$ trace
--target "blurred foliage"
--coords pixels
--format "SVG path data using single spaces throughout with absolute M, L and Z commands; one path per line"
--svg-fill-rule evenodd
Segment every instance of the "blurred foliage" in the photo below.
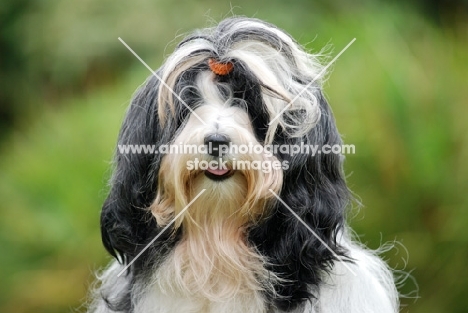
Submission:
M 257 17 L 273 23 L 286 30 L 314 52 L 329 44 L 333 48 L 329 54 L 336 55 L 354 36 L 358 39 L 337 61 L 325 87 L 345 142 L 356 146 L 356 154 L 347 156 L 346 168 L 350 188 L 359 196 L 364 206 L 349 213 L 352 225 L 363 242 L 375 249 L 388 240 L 401 242 L 385 255 L 392 267 L 411 271 L 419 287 L 419 299 L 403 299 L 403 313 L 467 312 L 468 300 L 464 294 L 468 287 L 468 227 L 468 201 L 466 195 L 468 188 L 468 129 L 467 125 L 468 27 L 465 11 L 458 11 L 454 19 L 447 18 L 429 19 L 407 4 L 390 5 L 384 2 L 364 1 L 352 5 L 344 1 L 321 2 L 243 1 L 224 4 L 214 1 L 60 1 L 4 0 L 0 9 L 0 85 L 0 133 L 10 127 L 0 145 L 0 241 L 2 249 L 0 256 L 0 312 L 62 312 L 80 310 L 95 271 L 109 261 L 101 245 L 99 229 L 99 209 L 106 194 L 111 159 L 121 121 L 132 93 L 150 73 L 116 40 L 120 36 L 154 69 L 173 49 L 175 36 L 198 27 L 204 27 L 234 13 Z M 414 297 L 416 286 L 409 278 L 400 290 Z M 20 116 L 12 129 L 11 116 Z

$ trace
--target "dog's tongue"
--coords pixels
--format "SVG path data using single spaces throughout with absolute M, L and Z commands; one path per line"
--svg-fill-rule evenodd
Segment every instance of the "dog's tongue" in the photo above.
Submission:
M 217 176 L 221 176 L 226 174 L 230 171 L 227 169 L 210 168 L 208 168 L 207 171 L 208 172 L 212 174 Z

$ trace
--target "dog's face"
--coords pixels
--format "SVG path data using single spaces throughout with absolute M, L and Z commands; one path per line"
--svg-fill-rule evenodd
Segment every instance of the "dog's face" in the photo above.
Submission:
M 196 195 L 205 190 L 200 200 L 208 208 L 199 212 L 187 211 L 188 217 L 199 213 L 198 221 L 218 215 L 220 219 L 235 218 L 242 220 L 241 226 L 249 222 L 255 222 L 265 209 L 266 202 L 273 196 L 269 189 L 278 192 L 282 184 L 282 171 L 278 169 L 263 169 L 252 165 L 264 166 L 278 161 L 274 155 L 262 153 L 246 153 L 243 149 L 249 146 L 261 147 L 260 138 L 257 138 L 248 113 L 245 100 L 234 98 L 227 83 L 219 83 L 217 75 L 207 69 L 199 72 L 191 91 L 198 94 L 199 102 L 187 116 L 175 134 L 171 144 L 181 150 L 164 156 L 159 170 L 158 193 L 156 199 L 151 208 L 159 224 L 164 224 L 162 216 L 167 216 L 167 212 L 178 214 Z M 190 227 L 189 219 L 180 219 L 186 223 L 185 227 Z M 209 228 L 214 225 L 203 225 Z
M 337 232 L 343 224 L 344 208 L 348 201 L 348 191 L 343 177 L 341 156 L 334 154 L 290 154 L 279 151 L 242 152 L 223 148 L 232 146 L 331 145 L 342 144 L 332 114 L 322 94 L 317 76 L 321 70 L 317 60 L 301 50 L 289 36 L 273 26 L 254 19 L 233 18 L 224 21 L 215 28 L 194 34 L 186 38 L 164 64 L 135 95 L 122 127 L 119 139 L 119 145 L 166 145 L 208 147 L 212 149 L 185 152 L 148 154 L 117 153 L 110 193 L 103 207 L 101 222 L 104 245 L 112 255 L 128 263 L 166 226 L 172 224 L 130 268 L 128 274 L 138 278 L 161 266 L 166 268 L 167 277 L 158 278 L 161 285 L 190 294 L 203 294 L 207 297 L 227 298 L 235 292 L 260 292 L 269 301 L 281 308 L 292 308 L 310 296 L 311 286 L 317 285 L 333 260 L 333 254 L 302 225 L 286 206 L 292 209 L 338 256 L 344 253 L 335 241 Z M 171 224 L 172 220 L 190 204 L 189 208 Z M 239 160 L 251 166 L 238 167 Z M 228 70 L 221 70 L 215 66 L 228 66 Z

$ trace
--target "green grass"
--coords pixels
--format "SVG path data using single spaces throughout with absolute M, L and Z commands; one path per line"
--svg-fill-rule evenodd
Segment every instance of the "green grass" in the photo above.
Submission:
M 365 206 L 349 216 L 354 216 L 352 223 L 363 242 L 376 249 L 382 242 L 399 240 L 410 253 L 404 265 L 406 254 L 402 249 L 385 254 L 392 266 L 412 270 L 420 289 L 418 301 L 405 300 L 406 307 L 402 312 L 463 312 L 468 305 L 464 292 L 468 288 L 466 260 L 468 256 L 467 206 L 468 172 L 468 132 L 466 118 L 468 114 L 466 81 L 468 45 L 457 33 L 437 29 L 410 11 L 382 5 L 370 5 L 347 10 L 316 8 L 309 3 L 291 4 L 279 2 L 255 8 L 246 4 L 235 12 L 266 19 L 287 30 L 302 43 L 318 52 L 328 42 L 334 47 L 330 55 L 336 55 L 353 37 L 358 39 L 338 60 L 324 87 L 345 141 L 356 146 L 356 155 L 347 155 L 346 170 L 350 187 L 360 198 Z M 99 226 L 99 211 L 106 194 L 111 159 L 121 121 L 132 93 L 150 73 L 140 64 L 135 63 L 132 69 L 110 85 L 45 109 L 31 123 L 14 132 L 2 145 L 0 157 L 0 240 L 2 247 L 0 258 L 0 312 L 64 312 L 78 307 L 84 301 L 93 271 L 109 261 L 100 243 Z M 171 37 L 179 28 L 173 17 L 188 14 L 193 6 L 188 6 L 177 11 L 163 3 L 162 8 L 167 14 L 166 37 Z M 205 25 L 207 5 L 182 22 L 184 30 Z M 153 65 L 160 64 L 162 52 L 145 48 L 138 52 Z M 210 15 L 218 20 L 230 7 L 214 3 Z M 401 291 L 410 292 L 416 287 L 409 282 Z M 36 104 L 42 107 L 44 99 L 36 99 Z M 162 50 L 164 45 L 155 38 Z

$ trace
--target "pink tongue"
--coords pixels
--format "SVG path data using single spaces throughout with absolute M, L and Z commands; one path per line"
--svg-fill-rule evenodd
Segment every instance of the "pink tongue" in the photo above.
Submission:
M 230 171 L 227 169 L 208 168 L 207 171 L 212 174 L 215 175 L 220 176 L 224 175 Z

